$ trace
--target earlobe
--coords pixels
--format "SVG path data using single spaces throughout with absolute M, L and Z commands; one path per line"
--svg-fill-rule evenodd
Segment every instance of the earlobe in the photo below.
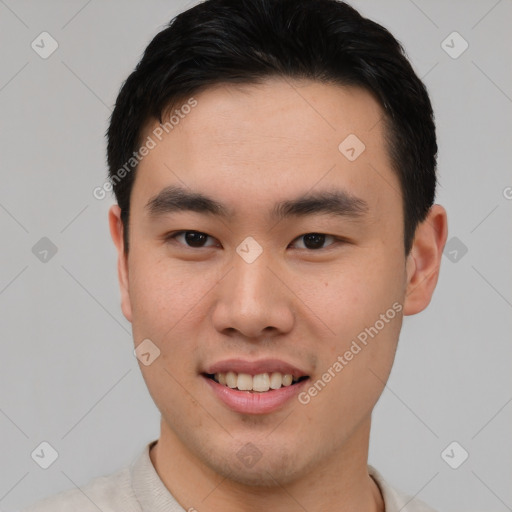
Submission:
M 424 310 L 429 304 L 436 286 L 439 275 L 442 256 L 447 237 L 447 215 L 445 209 L 438 204 L 432 206 L 426 219 L 417 227 L 413 244 L 411 251 L 407 258 L 406 267 L 407 280 L 404 303 L 404 315 L 413 315 Z
M 131 304 L 129 294 L 128 263 L 128 259 L 124 249 L 124 228 L 121 216 L 121 208 L 117 205 L 113 205 L 109 210 L 109 225 L 111 236 L 118 253 L 118 260 L 117 264 L 118 268 L 118 277 L 121 295 L 121 308 L 124 315 L 128 321 L 132 322 L 132 317 Z

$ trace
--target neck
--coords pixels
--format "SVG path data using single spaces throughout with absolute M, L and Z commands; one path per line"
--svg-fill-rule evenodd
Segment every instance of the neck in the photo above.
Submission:
M 254 512 L 262 510 L 273 510 L 281 512 L 289 512 L 301 509 L 311 512 L 330 510 L 345 512 L 356 510 L 364 510 L 368 512 L 384 512 L 384 502 L 378 486 L 368 473 L 367 463 L 370 425 L 371 420 L 369 416 L 340 449 L 335 451 L 292 481 L 283 485 L 276 481 L 274 486 L 247 486 L 227 477 L 223 477 L 207 466 L 186 448 L 162 418 L 161 429 L 161 436 L 150 452 L 150 458 L 161 480 L 178 502 L 187 510 L 197 509 L 203 512 Z

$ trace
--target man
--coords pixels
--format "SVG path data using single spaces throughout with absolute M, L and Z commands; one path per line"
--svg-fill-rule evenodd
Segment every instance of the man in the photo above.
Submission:
M 108 130 L 108 165 L 117 203 L 109 211 L 110 230 L 117 249 L 123 315 L 131 322 L 142 375 L 161 414 L 161 437 L 147 445 L 133 465 L 40 503 L 27 510 L 201 511 L 428 511 L 432 508 L 391 488 L 377 470 L 367 464 L 371 413 L 382 392 L 393 363 L 403 317 L 426 309 L 435 288 L 447 232 L 446 211 L 435 203 L 436 138 L 431 105 L 425 89 L 389 32 L 336 0 L 208 0 L 179 15 L 149 45 L 139 65 L 122 86 Z

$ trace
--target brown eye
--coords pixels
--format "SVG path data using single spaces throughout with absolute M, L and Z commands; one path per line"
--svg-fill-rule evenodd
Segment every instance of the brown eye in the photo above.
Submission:
M 308 233 L 301 236 L 296 239 L 298 241 L 302 240 L 302 246 L 299 244 L 298 248 L 303 249 L 317 250 L 324 248 L 325 241 L 329 239 L 332 241 L 328 246 L 332 245 L 336 240 L 333 236 L 320 233 Z
M 217 245 L 215 239 L 211 237 L 205 233 L 196 231 L 180 231 L 175 233 L 168 236 L 166 240 L 175 240 L 179 243 L 186 246 L 193 248 L 211 247 Z M 207 244 L 208 239 L 211 239 L 212 243 Z

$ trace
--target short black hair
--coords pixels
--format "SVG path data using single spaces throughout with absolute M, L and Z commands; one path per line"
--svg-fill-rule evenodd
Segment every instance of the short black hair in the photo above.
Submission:
M 372 93 L 384 111 L 385 135 L 390 158 L 401 185 L 404 220 L 404 253 L 409 255 L 417 225 L 425 219 L 435 199 L 437 146 L 433 111 L 426 88 L 411 66 L 401 45 L 384 27 L 360 15 L 354 8 L 339 0 L 206 0 L 179 14 L 148 45 L 139 63 L 123 84 L 116 101 L 107 132 L 107 159 L 110 179 L 120 209 L 124 230 L 125 251 L 128 252 L 128 228 L 131 190 L 134 182 L 137 160 L 132 157 L 140 147 L 143 127 L 153 119 L 162 123 L 163 115 L 179 102 L 213 85 L 234 83 L 241 84 L 259 83 L 271 77 L 310 79 L 325 83 L 360 87 Z

